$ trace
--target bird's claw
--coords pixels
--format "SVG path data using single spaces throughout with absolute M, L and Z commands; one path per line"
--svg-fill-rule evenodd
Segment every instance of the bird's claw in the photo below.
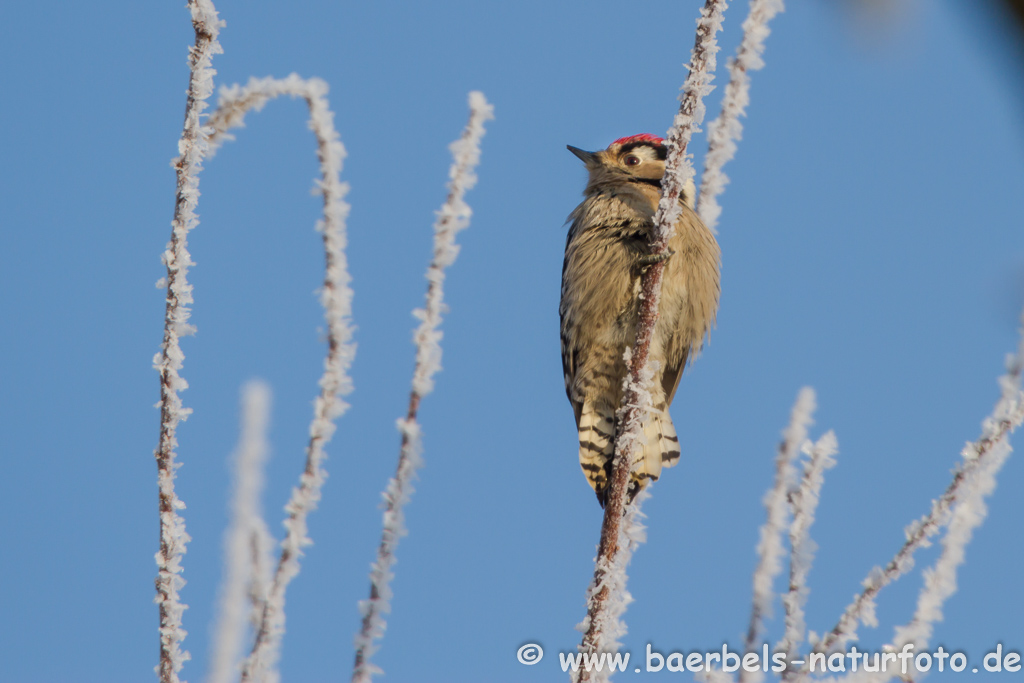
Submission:
M 655 264 L 665 262 L 675 254 L 675 251 L 671 249 L 667 249 L 666 251 L 658 253 L 641 255 L 638 260 L 640 267 L 648 267 Z

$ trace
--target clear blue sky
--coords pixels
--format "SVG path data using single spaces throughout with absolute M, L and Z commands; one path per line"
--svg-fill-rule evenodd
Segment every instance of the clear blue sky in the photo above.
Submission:
M 427 462 L 407 517 L 411 532 L 399 548 L 394 608 L 378 663 L 394 682 L 563 681 L 554 652 L 574 649 L 602 514 L 577 465 L 573 417 L 562 388 L 556 320 L 565 217 L 579 201 L 585 173 L 565 144 L 594 150 L 625 134 L 666 131 L 674 114 L 700 2 L 351 3 L 220 0 L 224 54 L 214 58 L 218 85 L 293 72 L 327 80 L 346 159 L 358 350 L 350 408 L 330 446 L 323 502 L 311 519 L 312 546 L 289 593 L 282 673 L 285 681 L 347 681 L 361 600 L 379 533 L 379 492 L 393 471 L 413 360 L 411 309 L 422 304 L 433 214 L 444 198 L 450 143 L 465 124 L 467 91 L 480 88 L 494 105 L 461 256 L 449 274 L 444 370 L 421 411 Z M 821 548 L 810 577 L 809 626 L 830 629 L 868 571 L 899 548 L 905 524 L 925 513 L 993 403 L 1024 295 L 1024 110 L 1020 63 L 995 21 L 956 2 L 913 2 L 891 23 L 861 18 L 838 3 L 793 1 L 775 24 L 722 207 L 722 308 L 710 344 L 684 377 L 672 411 L 683 445 L 683 462 L 660 480 L 648 505 L 649 540 L 632 562 L 628 646 L 636 656 L 648 642 L 663 651 L 738 646 L 747 621 L 754 553 L 776 442 L 800 385 L 814 385 L 821 403 L 814 435 L 836 429 L 840 463 L 827 477 L 814 535 Z M 0 255 L 0 387 L 0 680 L 31 682 L 153 681 L 158 643 L 155 605 L 157 377 L 151 366 L 162 328 L 161 252 L 169 236 L 175 184 L 170 164 L 180 135 L 192 29 L 184 2 L 69 2 L 9 3 L 0 30 L 3 76 Z M 264 504 L 273 532 L 299 471 L 323 349 L 315 290 L 322 275 L 312 184 L 318 169 L 301 102 L 274 101 L 211 160 L 201 176 L 200 225 L 191 235 L 198 335 L 184 341 L 185 404 L 196 412 L 180 429 L 179 489 L 191 542 L 185 561 L 187 680 L 203 680 L 218 582 L 239 388 L 250 377 L 264 377 L 274 388 L 273 449 Z M 1023 463 L 1018 453 L 1008 462 L 935 641 L 967 652 L 975 663 L 998 642 L 1024 649 Z M 862 644 L 876 648 L 910 617 L 921 581 L 919 569 L 881 596 L 878 629 L 861 629 Z M 723 56 L 733 51 L 747 4 L 737 0 L 727 14 Z M 540 642 L 551 657 L 528 670 L 514 660 L 519 645 Z

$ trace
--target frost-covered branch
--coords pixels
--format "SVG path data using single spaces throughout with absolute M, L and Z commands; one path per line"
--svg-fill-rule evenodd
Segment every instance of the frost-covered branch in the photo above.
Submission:
M 919 594 L 915 613 L 910 622 L 895 629 L 892 650 L 899 651 L 909 644 L 918 651 L 925 650 L 932 635 L 934 624 L 943 619 L 942 609 L 944 602 L 957 591 L 957 568 L 964 562 L 966 548 L 972 537 L 974 529 L 982 524 L 987 514 L 985 500 L 996 488 L 996 476 L 1012 451 L 1007 438 L 992 447 L 986 458 L 965 479 L 951 512 L 948 528 L 941 541 L 943 549 L 935 564 L 924 572 L 924 584 Z M 886 683 L 897 671 L 867 674 L 866 679 L 878 683 Z
M 420 401 L 433 390 L 433 377 L 441 368 L 441 322 L 444 309 L 443 290 L 446 268 L 454 263 L 459 251 L 454 239 L 458 232 L 468 227 L 471 211 L 464 199 L 465 193 L 476 184 L 475 168 L 479 161 L 481 140 L 484 134 L 484 123 L 493 118 L 493 109 L 482 93 L 475 91 L 469 94 L 470 117 L 461 137 L 450 146 L 454 161 L 449 172 L 448 196 L 434 223 L 434 243 L 433 258 L 425 276 L 428 282 L 425 308 L 413 312 L 421 322 L 414 336 L 417 347 L 416 361 L 406 418 L 396 421 L 402 437 L 396 474 L 382 494 L 384 507 L 382 536 L 370 576 L 371 584 L 368 599 L 360 602 L 359 607 L 363 617 L 361 630 L 355 639 L 356 652 L 352 679 L 353 683 L 367 683 L 381 670 L 369 661 L 377 648 L 374 641 L 383 637 L 386 626 L 384 615 L 390 612 L 392 568 L 396 560 L 395 553 L 400 538 L 406 534 L 403 509 L 414 491 L 412 482 L 422 464 L 421 429 L 416 420 Z
M 182 617 L 185 606 L 180 600 L 179 591 L 183 586 L 181 559 L 190 540 L 179 512 L 185 505 L 175 494 L 174 481 L 178 465 L 175 461 L 176 435 L 178 424 L 189 416 L 190 409 L 184 408 L 178 393 L 189 386 L 179 373 L 184 357 L 179 342 L 180 336 L 192 334 L 195 330 L 188 322 L 193 289 L 187 280 L 188 268 L 192 263 L 187 247 L 187 233 L 199 223 L 195 211 L 199 195 L 198 176 L 207 147 L 207 134 L 199 120 L 213 87 L 212 55 L 222 52 L 217 38 L 221 24 L 211 0 L 190 0 L 188 4 L 195 32 L 195 43 L 189 54 L 190 73 L 183 130 L 178 146 L 179 155 L 174 162 L 177 186 L 171 238 L 161 259 L 167 269 L 165 319 L 161 351 L 154 359 L 154 366 L 160 375 L 160 401 L 161 423 L 158 447 L 154 453 L 158 469 L 160 528 L 159 551 L 155 557 L 158 568 L 155 600 L 159 606 L 160 655 L 157 670 L 161 683 L 177 683 L 179 670 L 190 655 L 179 647 L 187 632 L 182 627 Z
M 627 569 L 633 554 L 639 545 L 646 541 L 646 528 L 642 521 L 645 517 L 641 510 L 643 503 L 650 495 L 649 487 L 639 491 L 632 504 L 626 507 L 619 528 L 617 537 L 608 536 L 616 540 L 617 548 L 615 553 L 602 552 L 599 546 L 594 579 L 588 587 L 586 596 L 588 605 L 599 605 L 600 609 L 590 610 L 584 620 L 575 627 L 585 635 L 579 650 L 586 653 L 613 652 L 621 647 L 619 640 L 628 632 L 622 617 L 633 599 L 627 588 Z M 587 671 L 580 668 L 578 681 L 610 681 L 611 671 Z M 588 643 L 587 636 L 593 633 L 600 637 L 600 641 L 596 641 L 587 649 Z M 602 526 L 602 542 L 606 536 Z
M 729 180 L 722 170 L 725 164 L 734 157 L 743 128 L 740 118 L 745 115 L 749 103 L 750 81 L 750 72 L 764 68 L 763 56 L 765 41 L 770 33 L 768 25 L 775 15 L 783 10 L 783 0 L 751 0 L 749 14 L 743 24 L 743 35 L 735 57 L 728 62 L 727 67 L 731 77 L 724 91 L 721 113 L 709 126 L 708 147 L 697 206 L 697 213 L 705 224 L 714 232 L 721 212 L 716 199 L 724 190 Z
M 247 618 L 246 607 L 247 600 L 253 600 L 265 587 L 265 572 L 268 568 L 264 556 L 267 545 L 262 541 L 269 535 L 261 513 L 260 500 L 264 483 L 264 468 L 268 452 L 267 431 L 271 400 L 270 388 L 262 381 L 251 381 L 244 386 L 241 399 L 242 415 L 239 444 L 234 455 L 234 489 L 229 527 L 225 535 L 225 566 L 220 598 L 220 605 L 213 645 L 208 683 L 228 683 L 236 677 L 241 657 Z
M 282 79 L 268 77 L 260 79 L 253 77 L 244 87 L 238 84 L 221 88 L 217 107 L 210 115 L 206 123 L 209 130 L 209 154 L 211 158 L 225 142 L 236 139 L 230 132 L 233 128 L 244 127 L 246 114 L 252 111 L 260 112 L 267 102 L 282 96 L 305 99 L 312 112 L 310 101 L 325 97 L 329 87 L 321 80 L 316 78 L 304 79 L 297 74 L 293 73 Z M 325 99 L 323 107 L 330 118 L 329 127 L 333 130 L 333 116 L 327 107 Z M 340 152 L 342 160 L 345 154 L 343 147 Z M 310 124 L 312 130 L 312 118 Z
M 864 589 L 846 609 L 836 626 L 814 646 L 818 652 L 832 652 L 856 637 L 858 623 L 877 627 L 874 598 L 884 587 L 912 569 L 914 565 L 913 555 L 919 548 L 930 545 L 930 541 L 945 525 L 950 527 L 943 541 L 944 549 L 934 569 L 927 574 L 925 588 L 919 598 L 918 609 L 912 623 L 897 632 L 896 639 L 902 643 L 915 642 L 930 635 L 932 622 L 941 617 L 941 604 L 955 589 L 955 570 L 962 560 L 963 550 L 974 528 L 983 521 L 985 514 L 984 498 L 994 489 L 996 474 L 1011 451 L 1008 437 L 1024 420 L 1024 394 L 1021 390 L 1022 369 L 1024 365 L 1024 320 L 1022 320 L 1021 340 L 1016 354 L 1007 358 L 1007 374 L 1000 378 L 1001 395 L 991 415 L 984 420 L 981 437 L 965 447 L 951 482 L 941 497 L 933 501 L 930 513 L 906 527 L 906 541 L 885 568 L 875 567 L 863 582 Z
M 273 561 L 271 555 L 274 542 L 265 523 L 256 527 L 250 537 L 250 547 L 252 570 L 249 595 L 250 605 L 249 621 L 254 631 L 259 628 L 268 595 L 269 588 L 272 578 Z
M 965 477 L 949 515 L 948 528 L 941 541 L 943 549 L 935 564 L 924 571 L 924 583 L 919 595 L 915 612 L 909 624 L 896 627 L 892 644 L 884 650 L 898 652 L 908 645 L 914 646 L 911 652 L 926 650 L 935 624 L 943 619 L 943 603 L 957 591 L 957 568 L 964 562 L 966 548 L 976 528 L 982 524 L 987 514 L 985 500 L 996 488 L 996 476 L 1012 451 L 1007 438 L 994 445 L 983 461 Z M 901 673 L 899 667 L 882 672 L 870 672 L 863 670 L 849 676 L 850 680 L 859 683 L 885 683 Z M 977 444 L 969 444 L 966 451 Z
M 619 433 L 616 439 L 612 472 L 593 579 L 587 592 L 587 616 L 581 625 L 586 630 L 579 649 L 585 653 L 607 652 L 614 648 L 625 627 L 619 618 L 629 600 L 626 585 L 625 567 L 634 546 L 644 534 L 632 525 L 637 520 L 641 496 L 634 501 L 635 511 L 624 516 L 630 471 L 637 445 L 644 439 L 642 426 L 651 408 L 651 399 L 647 385 L 654 372 L 647 367 L 650 347 L 657 318 L 664 264 L 663 260 L 651 266 L 644 272 L 636 343 L 632 349 L 623 401 L 619 414 Z M 663 193 L 655 218 L 655 229 L 651 247 L 652 255 L 667 254 L 668 241 L 681 214 L 680 198 L 686 185 L 692 182 L 693 168 L 686 151 L 688 143 L 704 117 L 703 97 L 710 91 L 718 48 L 716 39 L 727 3 L 723 0 L 707 0 L 697 24 L 696 40 L 682 94 L 680 108 L 667 135 L 668 156 L 662 185 Z M 578 681 L 607 680 L 608 673 L 580 670 Z M 629 553 L 620 558 L 622 551 Z
M 813 524 L 826 469 L 835 466 L 834 456 L 838 451 L 838 444 L 834 433 L 829 431 L 812 445 L 806 441 L 803 450 L 810 459 L 803 461 L 803 474 L 798 488 L 792 493 L 791 500 L 793 514 L 789 529 L 790 555 L 789 589 L 782 599 L 785 611 L 785 629 L 783 639 L 773 650 L 787 653 L 787 661 L 797 660 L 797 651 L 802 642 L 806 632 L 804 608 L 808 594 L 807 579 L 817 546 L 810 537 L 810 528 Z M 787 678 L 788 671 L 783 673 L 783 678 Z
M 316 192 L 323 196 L 323 217 L 316 225 L 322 235 L 325 249 L 326 273 L 320 297 L 326 315 L 328 349 L 318 396 L 315 401 L 304 472 L 286 507 L 286 534 L 273 578 L 267 590 L 262 612 L 257 619 L 255 643 L 242 668 L 242 681 L 278 681 L 277 665 L 285 621 L 284 607 L 286 587 L 299 570 L 302 548 L 311 543 L 307 535 L 307 516 L 317 505 L 326 474 L 323 469 L 324 448 L 335 432 L 335 421 L 349 406 L 340 398 L 352 389 L 348 374 L 355 352 L 350 321 L 352 293 L 345 254 L 346 241 L 345 222 L 350 207 L 343 198 L 348 188 L 339 178 L 345 151 L 334 128 L 333 116 L 326 98 L 328 86 L 319 79 L 304 80 L 293 74 L 285 79 L 253 79 L 244 87 L 236 85 L 222 90 L 217 110 L 210 117 L 214 144 L 220 144 L 230 127 L 242 125 L 245 113 L 252 108 L 258 109 L 269 100 L 282 95 L 304 98 L 310 110 L 309 126 L 316 138 L 321 173 Z
M 758 638 L 762 635 L 764 618 L 770 614 L 774 595 L 773 586 L 775 579 L 781 571 L 784 548 L 783 538 L 789 519 L 789 500 L 796 481 L 796 462 L 807 439 L 807 429 L 813 421 L 813 414 L 816 408 L 815 392 L 809 387 L 804 387 L 800 391 L 791 412 L 790 420 L 777 451 L 775 483 L 764 497 L 767 518 L 760 531 L 760 540 L 757 547 L 758 563 L 753 574 L 753 592 L 751 614 L 744 645 L 744 652 L 751 652 L 756 649 Z M 749 672 L 742 668 L 739 681 L 760 681 L 763 677 L 763 672 Z

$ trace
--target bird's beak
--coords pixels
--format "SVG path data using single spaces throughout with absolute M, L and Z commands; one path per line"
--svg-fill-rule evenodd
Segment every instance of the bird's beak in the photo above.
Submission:
M 567 149 L 580 159 L 583 162 L 588 165 L 594 161 L 595 157 L 595 153 L 586 151 L 570 145 L 567 145 Z

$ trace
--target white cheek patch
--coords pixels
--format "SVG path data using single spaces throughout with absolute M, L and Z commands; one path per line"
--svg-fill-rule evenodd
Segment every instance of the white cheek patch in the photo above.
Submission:
M 658 159 L 657 154 L 654 149 L 648 146 L 643 146 L 634 149 L 633 152 L 643 160 L 646 161 L 655 161 Z

